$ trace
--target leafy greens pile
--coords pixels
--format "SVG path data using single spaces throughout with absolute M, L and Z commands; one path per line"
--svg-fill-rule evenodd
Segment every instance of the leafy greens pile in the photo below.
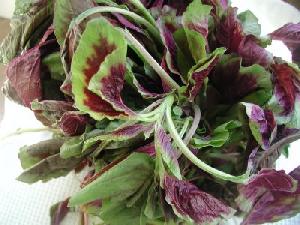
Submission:
M 298 214 L 300 207 L 300 166 L 289 174 L 274 169 L 274 165 L 280 154 L 288 155 L 288 144 L 299 138 L 300 114 L 300 24 L 288 24 L 265 37 L 260 36 L 261 28 L 254 14 L 248 10 L 240 14 L 225 0 L 152 0 L 16 0 L 16 8 L 11 22 L 12 30 L 1 45 L 1 61 L 8 64 L 4 91 L 8 97 L 32 110 L 38 120 L 55 132 L 52 139 L 21 148 L 19 156 L 24 171 L 17 179 L 23 182 L 32 183 L 67 175 L 72 170 L 85 174 L 78 193 L 52 207 L 51 212 L 53 225 L 58 225 L 72 208 L 83 215 L 83 224 L 88 224 L 87 218 L 98 217 L 108 225 L 220 224 L 235 216 L 244 217 L 243 224 L 259 224 L 280 220 Z M 282 40 L 292 52 L 293 64 L 272 56 L 266 49 L 273 40 Z

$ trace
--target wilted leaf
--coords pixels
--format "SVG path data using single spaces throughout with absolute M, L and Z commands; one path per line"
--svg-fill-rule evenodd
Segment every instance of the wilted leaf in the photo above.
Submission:
M 60 139 L 52 139 L 44 141 L 39 142 L 39 143 L 28 146 L 23 146 L 20 150 L 18 156 L 19 160 L 20 158 L 21 164 L 23 169 L 26 169 L 30 167 L 44 159 L 52 155 L 59 153 L 59 149 L 63 144 L 65 140 L 62 138 Z
M 46 100 L 42 100 L 44 101 L 35 101 L 31 102 L 31 109 L 35 114 L 38 120 L 42 122 L 45 126 L 51 126 L 55 125 L 56 126 L 58 121 L 60 120 L 64 113 L 65 113 L 69 111 L 73 111 L 76 109 L 73 107 L 73 103 L 64 101 Z
M 73 158 L 63 159 L 61 158 L 59 153 L 54 155 L 53 155 L 46 158 L 24 171 L 20 176 L 18 176 L 17 180 L 30 184 L 40 181 L 46 182 L 53 178 L 55 178 L 67 175 L 70 171 L 74 169 L 82 160 L 82 158 Z
M 38 39 L 33 41 L 35 45 L 43 35 L 45 31 L 51 23 L 51 18 L 53 11 L 53 0 L 31 0 L 25 1 L 21 0 L 17 0 L 15 4 L 15 9 L 13 17 L 11 20 L 11 25 L 12 29 L 5 39 L 3 41 L 0 48 L 0 62 L 7 63 L 22 52 L 22 51 L 32 47 L 30 44 L 31 39 Z

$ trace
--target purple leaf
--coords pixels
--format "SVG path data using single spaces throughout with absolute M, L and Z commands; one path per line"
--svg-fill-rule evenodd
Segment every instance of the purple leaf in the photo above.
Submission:
M 80 135 L 83 133 L 84 133 L 86 125 L 88 121 L 88 117 L 84 115 L 82 115 L 77 112 L 73 112 L 75 111 L 71 112 L 68 112 L 64 113 L 59 122 L 59 126 L 65 135 L 70 136 Z
M 20 56 L 11 61 L 8 66 L 6 73 L 7 78 L 8 78 L 11 85 L 16 91 L 18 96 L 22 101 L 23 105 L 30 108 L 30 103 L 34 100 L 42 100 L 42 91 L 40 75 L 41 65 L 41 57 L 39 47 L 34 48 L 29 50 Z
M 229 52 L 239 54 L 243 59 L 243 65 L 251 65 L 256 63 L 261 65 L 265 67 L 269 66 L 272 62 L 272 55 L 263 48 L 256 42 L 258 42 L 253 35 L 247 35 L 243 32 L 243 28 L 241 23 L 237 17 L 237 8 L 231 7 L 227 9 L 227 13 L 218 25 L 217 28 L 216 38 L 219 43 L 227 48 Z
M 240 101 L 251 102 L 260 105 L 264 105 L 271 98 L 272 94 L 272 89 L 271 74 L 262 67 L 258 65 L 254 65 L 249 67 L 241 67 L 241 58 L 230 55 L 224 55 L 220 60 L 214 71 L 210 76 L 210 81 L 211 79 L 213 85 L 220 94 L 220 99 L 222 103 L 228 104 L 232 104 Z
M 170 204 L 177 215 L 188 220 L 192 219 L 195 223 L 200 224 L 205 224 L 214 223 L 218 224 L 222 219 L 227 218 L 233 215 L 234 210 L 229 207 L 214 197 L 207 193 L 203 192 L 196 186 L 186 181 L 178 180 L 175 177 L 165 176 L 164 184 L 165 194 L 166 201 Z
M 126 19 L 126 18 L 118 13 L 113 13 L 113 14 L 117 19 L 120 24 L 121 25 L 126 28 L 139 33 L 142 34 L 144 34 L 143 30 L 135 24 Z
M 224 54 L 224 49 L 216 49 L 209 57 L 204 60 L 202 60 L 190 70 L 189 75 L 189 82 L 187 90 L 188 92 L 189 100 L 193 102 L 194 99 L 199 93 L 204 83 L 204 81 L 209 75 L 212 70 L 218 62 L 219 60 L 220 55 Z
M 296 168 L 291 172 L 290 171 L 289 175 L 299 182 L 300 180 L 300 166 Z M 298 186 L 297 191 L 299 191 L 300 186 L 298 182 Z
M 243 59 L 243 64 L 246 65 L 251 65 L 256 63 L 266 67 L 273 61 L 272 56 L 272 54 L 271 54 L 262 47 L 258 45 L 254 36 L 250 35 L 244 37 L 240 44 L 237 52 Z
M 142 82 L 139 82 L 137 78 L 132 74 L 129 75 L 131 75 L 133 79 L 133 83 L 136 87 L 139 93 L 145 98 L 162 98 L 167 94 L 165 93 L 156 93 L 152 91 L 149 90 L 142 85 Z
M 300 181 L 300 167 L 298 167 L 288 175 L 283 172 L 285 171 L 277 171 L 269 169 L 265 169 L 255 176 L 245 185 L 239 187 L 240 196 L 237 200 L 238 205 L 244 212 L 248 213 L 243 222 L 243 225 L 260 224 L 279 221 L 279 220 L 291 217 L 295 215 L 299 212 L 300 203 L 300 187 L 298 182 Z
M 168 24 L 165 23 L 161 17 L 158 21 L 159 27 L 158 25 L 161 35 L 161 36 L 166 48 L 165 56 L 165 60 L 169 70 L 173 73 L 180 75 L 180 74 L 178 71 L 176 59 L 177 57 L 177 51 L 178 49 L 175 41 L 173 36 L 173 32 L 168 28 Z
M 289 23 L 280 28 L 270 34 L 269 34 L 273 40 L 279 40 L 281 41 L 288 47 L 292 54 L 292 57 L 293 61 L 299 64 L 300 62 L 300 23 L 295 24 L 291 23 Z
M 246 109 L 246 113 L 249 118 L 249 125 L 253 135 L 258 143 L 266 150 L 269 148 L 273 140 L 276 135 L 276 131 L 277 125 L 273 114 L 272 111 L 264 109 L 256 105 L 248 103 L 242 103 L 245 105 Z
M 148 144 L 143 146 L 138 148 L 139 149 L 134 150 L 137 152 L 145 153 L 151 156 L 155 156 L 156 154 L 155 150 L 155 146 L 154 143 L 150 143 Z
M 273 64 L 272 66 L 274 78 L 274 83 L 275 87 L 274 90 L 274 94 L 277 100 L 280 107 L 281 107 L 281 111 L 280 114 L 284 116 L 287 116 L 293 113 L 294 109 L 297 91 L 295 84 L 295 79 L 297 75 L 296 71 L 288 65 L 286 64 Z
M 38 45 L 28 50 L 21 55 L 13 59 L 9 64 L 6 73 L 6 75 L 12 88 L 16 91 L 17 96 L 21 99 L 24 106 L 30 107 L 30 103 L 34 100 L 43 100 L 42 87 L 41 81 L 42 71 L 41 60 L 45 53 L 50 53 L 56 50 L 58 46 L 56 40 L 51 38 L 53 34 L 53 27 L 49 27 L 49 29 L 45 33 L 42 39 Z
M 134 137 L 141 133 L 145 133 L 150 132 L 153 130 L 153 124 L 149 123 L 151 124 L 137 124 L 125 126 L 117 129 L 111 133 L 111 135 L 116 136 L 129 138 Z
M 60 225 L 61 223 L 68 213 L 70 209 L 68 208 L 69 198 L 64 201 L 60 202 L 56 204 L 51 207 L 51 225 Z
M 126 65 L 122 63 L 111 66 L 111 67 L 106 77 L 104 77 L 100 80 L 101 84 L 101 86 L 100 90 L 102 98 L 113 106 L 113 108 L 123 112 L 127 114 L 128 115 L 134 115 L 135 113 L 125 105 L 123 101 L 121 96 L 121 92 L 123 88 L 126 69 Z M 94 79 L 93 81 L 97 81 L 97 79 Z M 93 77 L 96 78 L 96 75 Z
M 157 127 L 155 133 L 155 147 L 157 154 L 161 154 L 162 157 L 164 161 L 173 175 L 180 179 L 181 177 L 180 168 L 179 166 L 178 159 L 180 155 L 176 148 L 175 149 L 172 145 L 171 139 L 162 127 Z
M 295 187 L 295 182 L 283 171 L 277 171 L 273 169 L 263 169 L 256 175 L 252 177 L 246 185 L 243 185 L 239 186 L 239 192 L 242 196 L 236 201 L 243 204 L 242 198 L 247 199 L 252 206 L 254 204 L 256 199 L 261 196 L 267 191 L 285 191 L 290 192 L 294 191 Z
M 217 28 L 217 32 L 216 37 L 218 41 L 221 45 L 226 47 L 231 52 L 237 52 L 239 48 L 239 46 L 242 41 L 244 37 L 242 29 L 242 25 L 239 22 L 237 16 L 237 8 L 233 8 L 229 7 L 227 11 L 225 16 L 221 21 Z

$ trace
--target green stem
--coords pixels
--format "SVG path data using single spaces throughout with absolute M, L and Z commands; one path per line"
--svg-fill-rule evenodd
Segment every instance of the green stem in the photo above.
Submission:
M 225 180 L 231 181 L 235 183 L 244 183 L 248 178 L 247 174 L 244 174 L 240 176 L 235 176 L 225 173 L 210 166 L 195 156 L 189 149 L 183 141 L 177 131 L 172 120 L 171 115 L 171 107 L 173 103 L 174 99 L 173 96 L 169 96 L 168 105 L 166 109 L 166 116 L 167 124 L 169 132 L 175 143 L 181 151 L 183 155 L 184 155 L 192 162 L 201 169 L 206 172 L 220 179 Z
M 164 114 L 168 99 L 169 98 L 165 98 L 155 109 L 149 112 L 146 112 L 146 113 L 142 111 L 137 117 L 133 117 L 132 120 L 135 121 L 151 122 L 155 122 L 160 119 L 163 115 Z
M 184 123 L 179 134 L 180 137 L 182 138 L 186 132 L 189 125 L 189 120 L 191 119 L 187 118 L 186 118 Z
M 152 16 L 149 12 L 140 1 L 141 0 L 130 0 L 131 4 L 135 6 L 146 19 L 154 26 L 156 25 L 156 22 Z
M 192 125 L 190 129 L 187 133 L 184 139 L 183 140 L 184 143 L 187 144 L 189 143 L 196 131 L 198 127 L 199 123 L 201 119 L 201 111 L 198 105 L 194 104 L 194 117 Z
M 161 38 L 158 30 L 154 25 L 150 23 L 142 17 L 133 12 L 123 9 L 115 7 L 105 6 L 97 6 L 99 7 L 94 7 L 90 9 L 89 9 L 82 13 L 73 21 L 69 27 L 69 29 L 73 27 L 74 24 L 78 24 L 80 23 L 89 16 L 90 16 L 97 13 L 119 13 L 130 17 L 137 22 L 145 26 L 154 37 L 155 37 L 156 41 L 161 42 Z
M 124 32 L 125 36 L 127 39 L 136 49 L 144 58 L 149 64 L 156 72 L 160 77 L 160 78 L 168 84 L 172 89 L 179 90 L 180 88 L 180 87 L 169 75 L 156 61 L 148 52 L 139 42 L 139 41 L 134 38 L 131 34 L 131 33 L 125 30 Z
M 54 132 L 56 133 L 61 131 L 59 129 L 55 129 L 47 127 L 43 127 L 41 128 L 27 128 L 21 129 L 21 128 L 16 130 L 16 131 L 6 135 L 0 138 L 0 141 L 2 141 L 10 137 L 18 135 L 25 133 L 38 132 L 48 131 L 50 132 Z

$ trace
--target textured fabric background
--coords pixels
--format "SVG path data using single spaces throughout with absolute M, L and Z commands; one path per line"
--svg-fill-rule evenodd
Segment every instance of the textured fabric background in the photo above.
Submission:
M 50 224 L 49 211 L 50 206 L 58 201 L 63 200 L 78 190 L 79 179 L 72 173 L 66 177 L 51 181 L 45 184 L 41 183 L 30 185 L 23 184 L 15 180 L 21 170 L 17 157 L 18 149 L 25 144 L 32 144 L 50 137 L 49 133 L 33 133 L 12 137 L 0 142 L 0 225 L 46 225 Z M 265 35 L 288 22 L 300 22 L 300 15 L 298 11 L 286 5 L 278 0 L 232 0 L 233 5 L 238 6 L 242 12 L 247 9 L 252 10 L 258 17 L 262 26 L 262 31 Z M 19 128 L 32 128 L 42 126 L 36 120 L 30 111 L 13 103 L 5 100 L 5 110 L 4 119 L 0 125 L 0 137 Z M 278 169 L 284 169 L 288 172 L 292 170 L 300 164 L 300 141 L 291 145 L 291 156 L 289 160 L 282 158 L 278 161 Z M 291 58 L 290 54 L 286 47 L 280 42 L 274 42 L 269 49 L 277 56 L 281 56 L 287 59 Z M 64 221 L 64 225 L 72 225 L 79 224 L 79 219 L 74 212 Z M 291 219 L 275 224 L 278 225 L 300 225 L 300 215 Z M 239 225 L 238 220 L 223 225 Z M 6 0 L 11 2 L 13 0 Z

